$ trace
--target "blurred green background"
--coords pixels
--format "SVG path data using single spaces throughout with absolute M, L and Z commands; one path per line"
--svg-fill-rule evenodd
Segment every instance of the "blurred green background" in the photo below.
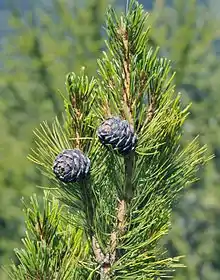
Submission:
M 0 265 L 6 265 L 13 256 L 13 248 L 21 245 L 21 238 L 25 231 L 20 198 L 27 197 L 34 192 L 43 192 L 36 187 L 46 183 L 33 164 L 25 158 L 33 144 L 32 130 L 43 120 L 50 120 L 64 110 L 58 92 L 64 92 L 65 75 L 70 71 L 80 72 L 80 66 L 85 66 L 89 75 L 96 75 L 96 61 L 104 47 L 103 40 L 104 33 L 103 26 L 106 7 L 111 3 L 119 10 L 124 10 L 126 0 L 13 0 L 0 0 Z M 175 80 L 177 90 L 183 92 L 183 103 L 192 102 L 191 113 L 185 127 L 185 140 L 189 139 L 199 134 L 201 143 L 207 143 L 209 151 L 216 157 L 198 174 L 201 180 L 189 188 L 183 195 L 180 202 L 175 209 L 173 217 L 173 228 L 165 241 L 170 256 L 185 255 L 184 263 L 187 267 L 178 271 L 173 278 L 179 280 L 220 280 L 220 274 L 220 147 L 220 57 L 220 0 L 214 0 L 154 0 L 139 0 L 150 13 L 149 22 L 152 26 L 150 43 L 161 47 L 160 52 L 172 60 L 174 69 L 177 73 Z M 0 280 L 7 280 L 6 274 L 0 271 Z

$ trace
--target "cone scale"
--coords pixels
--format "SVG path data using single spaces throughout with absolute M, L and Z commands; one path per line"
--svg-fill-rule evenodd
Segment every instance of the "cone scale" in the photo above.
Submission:
M 120 154 L 124 155 L 128 154 L 135 149 L 137 141 L 137 136 L 135 135 L 133 127 L 131 126 L 127 120 L 122 120 L 118 117 L 112 117 L 102 122 L 97 131 L 97 134 L 101 143 L 105 146 L 106 146 L 110 145 L 113 149 L 118 151 Z

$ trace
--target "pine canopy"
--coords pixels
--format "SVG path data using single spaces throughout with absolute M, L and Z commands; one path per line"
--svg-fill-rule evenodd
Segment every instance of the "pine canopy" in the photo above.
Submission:
M 161 243 L 162 238 L 170 230 L 172 209 L 177 201 L 181 190 L 197 179 L 196 172 L 201 164 L 206 163 L 205 148 L 200 146 L 197 138 L 183 147 L 181 143 L 184 122 L 188 114 L 188 108 L 182 108 L 181 95 L 176 93 L 170 66 L 170 61 L 160 56 L 159 49 L 152 49 L 148 43 L 149 30 L 147 20 L 148 16 L 141 5 L 132 0 L 127 6 L 125 13 L 118 15 L 112 8 L 108 9 L 106 16 L 106 48 L 98 62 L 98 75 L 94 74 L 95 78 L 87 78 L 85 66 L 79 74 L 69 73 L 66 77 L 67 94 L 62 94 L 65 110 L 62 121 L 57 118 L 50 124 L 44 121 L 35 132 L 35 146 L 29 157 L 41 170 L 43 175 L 49 178 L 49 185 L 44 187 L 46 191 L 44 197 L 43 212 L 35 196 L 31 197 L 30 206 L 25 203 L 26 225 L 27 233 L 23 241 L 25 249 L 16 249 L 19 265 L 13 264 L 8 272 L 11 278 L 20 280 L 39 279 L 74 279 L 78 280 L 82 279 L 161 279 L 172 276 L 176 267 L 180 266 L 178 256 L 168 257 Z M 54 175 L 53 168 L 55 158 L 65 150 L 79 149 L 90 161 L 90 172 L 84 179 L 74 182 L 62 182 Z M 103 145 L 98 136 L 98 129 L 102 123 L 111 118 L 118 118 L 129 123 L 129 129 L 120 130 L 121 123 L 114 132 L 119 137 L 112 138 L 108 145 Z M 122 145 L 130 132 L 134 134 L 138 141 L 129 153 L 121 154 L 117 148 L 116 141 Z

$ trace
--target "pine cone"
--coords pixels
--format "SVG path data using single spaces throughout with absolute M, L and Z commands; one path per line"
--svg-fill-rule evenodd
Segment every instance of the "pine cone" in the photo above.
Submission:
M 67 183 L 72 182 L 76 182 L 86 177 L 86 176 L 89 172 L 90 166 L 90 162 L 89 158 L 84 155 L 80 150 L 76 149 L 70 150 L 72 149 L 67 149 L 60 153 L 55 159 L 53 167 L 53 171 L 58 179 L 63 182 Z
M 122 120 L 118 117 L 113 117 L 104 121 L 100 126 L 97 131 L 97 134 L 100 140 L 103 145 L 111 145 L 113 149 L 118 150 L 119 153 L 123 155 L 127 154 L 135 148 L 137 141 L 137 137 L 134 133 L 134 130 L 132 126 L 126 120 Z

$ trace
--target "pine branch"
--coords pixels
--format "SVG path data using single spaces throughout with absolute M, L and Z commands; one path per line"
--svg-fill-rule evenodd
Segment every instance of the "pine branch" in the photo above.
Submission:
M 66 81 L 68 97 L 63 96 L 66 114 L 64 125 L 56 119 L 51 127 L 45 122 L 36 132 L 36 147 L 30 159 L 38 165 L 50 180 L 53 193 L 69 210 L 65 222 L 73 227 L 82 228 L 84 241 L 90 247 L 85 259 L 74 262 L 69 254 L 65 260 L 59 251 L 54 259 L 58 256 L 70 266 L 73 270 L 66 279 L 98 279 L 102 280 L 151 279 L 171 276 L 177 265 L 178 258 L 167 258 L 163 249 L 159 248 L 160 239 L 169 232 L 172 208 L 178 197 L 180 190 L 196 179 L 196 171 L 200 165 L 206 162 L 205 147 L 200 147 L 196 139 L 183 148 L 180 141 L 184 122 L 188 115 L 188 108 L 182 109 L 180 95 L 175 94 L 169 60 L 158 57 L 158 51 L 148 47 L 148 29 L 145 30 L 147 17 L 142 6 L 136 0 L 131 0 L 125 13 L 119 18 L 111 7 L 107 13 L 107 50 L 98 62 L 99 75 L 97 79 L 88 79 L 83 69 L 79 75 L 68 73 Z M 33 232 L 38 235 L 40 246 L 45 242 L 45 220 L 37 219 Z M 27 270 L 32 266 L 27 263 Z M 64 243 L 60 241 L 58 247 Z M 111 118 L 105 121 L 106 116 Z M 43 247 L 37 247 L 37 251 Z M 48 264 L 47 269 L 52 268 Z
M 67 125 L 69 132 L 69 136 L 73 142 L 73 146 L 75 146 L 80 149 L 86 149 L 90 148 L 84 145 L 88 145 L 88 141 L 82 140 L 86 137 L 93 138 L 93 131 L 91 128 L 94 124 L 94 116 L 92 108 L 94 107 L 95 103 L 96 94 L 95 90 L 96 84 L 96 80 L 93 78 L 89 81 L 88 77 L 85 74 L 85 68 L 83 67 L 79 77 L 74 73 L 69 73 L 66 78 L 66 86 L 68 94 L 68 98 L 64 98 L 65 105 L 68 118 L 67 121 Z
M 88 248 L 86 243 L 83 243 L 83 231 L 71 228 L 65 223 L 62 217 L 63 209 L 54 198 L 50 201 L 51 196 L 45 192 L 44 201 L 43 214 L 40 213 L 40 206 L 35 195 L 32 197 L 30 206 L 24 203 L 25 209 L 27 230 L 25 239 L 23 239 L 24 249 L 16 249 L 16 254 L 20 264 L 17 266 L 13 263 L 10 270 L 7 270 L 10 278 L 20 280 L 38 279 L 41 280 L 46 279 L 50 280 L 61 279 L 70 279 L 71 275 L 73 275 L 76 264 L 81 258 L 81 261 L 88 252 Z M 82 245 L 81 249 L 79 245 L 75 246 L 78 241 Z

